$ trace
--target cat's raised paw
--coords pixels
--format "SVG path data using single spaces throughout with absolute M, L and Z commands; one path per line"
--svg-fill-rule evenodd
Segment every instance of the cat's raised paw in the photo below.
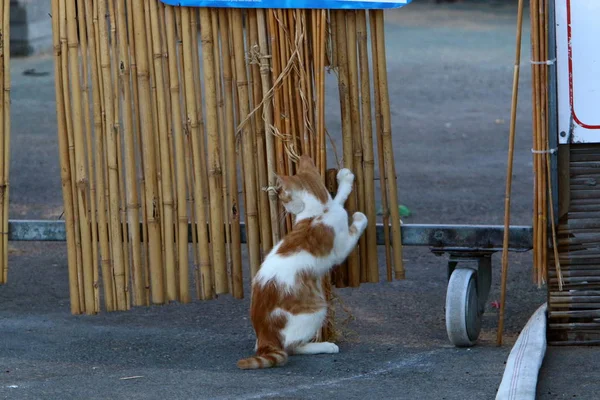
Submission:
M 359 231 L 360 232 L 364 231 L 368 223 L 368 219 L 367 219 L 366 215 L 361 212 L 355 212 L 353 215 L 353 223 Z
M 354 175 L 348 168 L 344 168 L 339 170 L 337 174 L 337 178 L 338 184 L 346 183 L 351 184 L 354 182 Z

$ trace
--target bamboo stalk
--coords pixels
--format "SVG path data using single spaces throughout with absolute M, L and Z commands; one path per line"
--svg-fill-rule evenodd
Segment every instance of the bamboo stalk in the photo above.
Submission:
M 178 246 L 179 258 L 179 287 L 180 301 L 184 303 L 190 302 L 189 285 L 188 252 L 188 228 L 186 167 L 185 148 L 181 105 L 180 101 L 181 97 L 179 82 L 179 74 L 177 62 L 177 52 L 175 48 L 176 39 L 175 24 L 175 15 L 173 7 L 165 6 L 165 19 L 167 50 L 169 55 L 168 59 L 169 81 L 171 100 L 171 109 L 173 128 L 173 132 L 175 140 L 176 176 L 176 185 L 178 193 L 177 199 L 178 205 L 178 215 L 177 228 L 179 232 Z
M 167 264 L 167 260 L 166 241 L 164 240 L 166 232 L 163 189 L 162 172 L 161 134 L 159 126 L 159 112 L 157 86 L 159 84 L 161 77 L 157 75 L 154 58 L 154 50 L 151 18 L 150 13 L 150 5 L 148 2 L 144 9 L 140 9 L 144 14 L 145 29 L 146 34 L 144 38 L 147 47 L 146 56 L 149 73 L 150 93 L 151 93 L 150 102 L 152 109 L 151 117 L 152 121 L 152 133 L 151 137 L 154 142 L 153 146 L 154 150 L 153 156 L 156 168 L 157 192 L 157 212 L 159 229 L 161 233 L 161 239 L 160 243 L 162 259 L 161 259 L 161 270 L 164 286 L 163 286 L 165 301 L 169 301 L 167 294 L 167 284 L 165 274 L 165 270 L 162 266 Z
M 142 10 L 134 13 L 135 47 L 139 100 L 140 125 L 139 129 L 142 135 L 144 166 L 145 203 L 147 218 L 146 223 L 148 230 L 150 279 L 152 302 L 156 304 L 161 304 L 165 302 L 163 273 L 161 268 L 162 258 L 160 220 L 160 209 L 157 186 L 157 172 L 153 133 L 152 108 L 150 101 L 150 72 L 148 66 L 145 20 Z M 143 8 L 143 3 L 138 5 Z
M 143 263 L 142 268 L 143 274 L 139 280 L 144 282 L 144 301 L 147 306 L 150 302 L 150 291 L 149 238 L 147 219 L 148 215 L 146 211 L 146 193 L 144 173 L 145 169 L 141 136 L 141 117 L 139 112 L 136 112 L 134 116 L 136 150 L 137 169 L 141 210 L 142 230 L 141 234 L 143 251 Z M 128 38 L 130 50 L 129 55 L 132 80 L 133 110 L 139 110 L 139 88 L 135 44 L 135 35 L 133 12 L 127 12 Z M 132 0 L 127 0 L 126 4 L 127 10 L 133 10 Z
M 268 101 L 263 107 L 263 116 L 265 123 L 265 136 L 266 158 L 268 181 L 268 188 L 273 188 L 277 185 L 275 149 L 274 142 L 275 133 L 273 130 L 273 109 L 272 102 Z M 268 54 L 267 31 L 267 25 L 265 17 L 264 10 L 258 8 L 257 13 L 258 36 L 260 55 L 260 68 L 261 82 L 263 95 L 269 92 L 271 88 L 270 69 L 271 71 Z M 277 194 L 273 189 L 267 190 L 269 201 L 270 221 L 272 236 L 272 243 L 275 244 L 280 240 L 281 234 L 279 229 L 278 204 Z
M 228 173 L 227 169 L 228 161 L 226 149 L 227 147 L 226 139 L 225 106 L 222 73 L 223 69 L 222 65 L 221 46 L 222 44 L 220 40 L 221 36 L 219 29 L 219 9 L 210 9 L 211 17 L 212 36 L 214 41 L 213 52 L 213 56 L 215 76 L 216 98 L 217 103 L 219 147 L 222 170 L 222 177 L 221 182 L 223 207 L 222 207 L 224 227 L 225 239 L 224 243 L 225 247 L 226 268 L 228 284 L 228 292 L 233 293 L 233 263 L 231 254 L 232 250 L 231 237 L 231 224 L 229 220 L 229 210 Z
M 156 102 L 159 111 L 157 116 L 159 137 L 159 146 L 161 169 L 162 198 L 164 231 L 164 236 L 163 241 L 165 249 L 165 271 L 167 300 L 174 301 L 178 299 L 177 280 L 176 274 L 174 224 L 174 213 L 173 188 L 169 148 L 168 127 L 167 119 L 168 115 L 166 96 L 162 82 L 163 76 L 164 78 L 161 39 L 157 3 L 155 0 L 149 2 L 151 24 L 154 67 L 155 74 Z
M 8 175 L 9 163 L 8 158 L 10 154 L 5 148 L 10 136 L 10 130 L 5 128 L 5 117 L 10 120 L 10 112 L 5 112 L 10 106 L 9 102 L 6 102 L 7 96 L 5 92 L 5 72 L 10 70 L 10 50 L 6 51 L 4 46 L 7 42 L 3 39 L 9 36 L 8 32 L 10 15 L 10 3 L 7 7 L 4 0 L 0 2 L 1 34 L 2 42 L 0 48 L 0 149 L 0 223 L 2 240 L 0 244 L 0 284 L 6 283 L 8 279 L 8 234 L 5 228 L 5 223 L 8 219 L 8 214 L 5 210 L 5 204 L 8 204 Z M 10 77 L 7 81 L 10 87 Z
M 193 53 L 193 41 L 190 23 L 191 17 L 189 9 L 185 8 L 181 10 L 182 27 L 183 61 L 184 66 L 185 96 L 187 115 L 189 126 L 189 132 L 191 137 L 193 172 L 194 179 L 195 215 L 198 232 L 201 281 L 202 285 L 202 299 L 209 299 L 214 297 L 214 291 L 209 250 L 206 215 L 202 200 L 203 198 L 203 189 L 205 186 L 205 177 L 202 172 L 199 139 L 201 130 L 197 119 L 198 113 L 196 106 L 196 89 L 193 68 L 194 63 L 191 56 Z
M 292 130 L 292 127 L 290 115 L 291 111 L 290 98 L 291 92 L 288 74 L 284 76 L 282 83 L 282 89 L 281 93 L 282 97 L 282 102 L 281 117 L 283 120 L 283 127 L 285 135 L 288 137 L 283 144 L 288 152 L 290 148 L 290 137 L 292 141 L 292 144 L 295 137 L 295 131 Z M 277 36 L 281 53 L 280 62 L 280 67 L 282 71 L 285 69 L 285 65 L 290 58 L 289 39 L 285 28 L 284 13 L 285 10 L 276 9 L 275 12 L 277 16 L 276 20 Z M 293 158 L 283 156 L 284 160 L 286 160 L 287 172 L 289 174 L 294 174 L 293 162 Z M 288 219 L 288 231 L 291 227 L 289 217 Z M 248 133 L 252 133 L 250 130 Z
M 393 253 L 392 253 L 396 279 L 404 279 L 405 275 L 403 259 L 398 196 L 394 157 L 391 133 L 391 119 L 387 78 L 386 55 L 384 39 L 384 16 L 382 10 L 374 10 L 377 34 L 376 35 L 378 65 L 379 93 L 381 101 L 382 123 L 382 135 L 387 186 L 392 229 L 391 236 Z
M 275 159 L 277 163 L 276 173 L 280 175 L 287 173 L 285 159 L 284 160 L 283 141 L 281 135 L 283 129 L 281 120 L 282 118 L 281 106 L 282 87 L 281 85 L 274 89 L 273 109 L 275 132 L 277 133 L 276 140 L 276 154 Z M 278 30 L 276 19 L 276 10 L 267 10 L 268 14 L 268 23 L 271 40 L 272 62 L 272 76 L 274 77 L 273 82 L 279 79 L 282 72 L 280 65 L 281 54 L 279 46 L 279 41 L 276 34 Z M 283 235 L 284 231 L 283 225 L 280 225 L 280 233 Z
M 203 65 L 205 92 L 206 116 L 206 130 L 208 138 L 207 148 L 208 152 L 209 180 L 211 219 L 210 228 L 211 232 L 213 255 L 213 262 L 215 278 L 215 289 L 217 295 L 229 292 L 226 264 L 225 249 L 223 241 L 224 233 L 222 203 L 222 169 L 220 157 L 220 141 L 218 135 L 218 121 L 214 64 L 214 57 L 211 15 L 210 10 L 201 7 L 200 12 L 201 40 L 203 47 Z
M 544 205 L 541 193 L 544 189 L 544 181 L 542 175 L 543 171 L 542 166 L 543 160 L 540 154 L 534 154 L 534 164 L 535 194 L 534 200 L 536 204 L 534 208 L 535 215 L 534 222 L 534 232 L 535 230 L 534 245 L 535 260 L 534 269 L 534 280 L 538 283 L 543 261 L 542 248 L 544 245 L 542 231 L 544 228 L 542 216 Z M 540 88 L 539 69 L 537 65 L 532 64 L 532 83 L 534 100 L 533 103 L 533 117 L 534 149 L 540 152 L 542 148 L 541 137 L 541 132 L 540 97 L 539 99 Z M 532 55 L 533 59 L 539 59 L 539 41 L 538 16 L 537 12 L 538 0 L 530 0 L 531 31 Z
M 65 115 L 67 138 L 68 142 L 71 183 L 74 218 L 74 221 L 79 221 L 78 214 L 79 209 L 78 204 L 76 170 L 75 151 L 73 122 L 70 91 L 69 78 L 68 38 L 67 27 L 67 11 L 66 0 L 61 0 L 60 12 L 59 16 L 60 22 L 61 62 L 62 67 L 61 72 L 63 79 L 63 100 L 65 104 Z M 77 258 L 77 267 L 78 285 L 80 308 L 84 313 L 86 308 L 84 286 L 81 236 L 79 223 L 75 223 L 75 243 Z
M 363 245 L 363 251 L 366 255 L 366 261 L 362 260 L 367 264 L 367 282 L 379 282 L 379 276 L 376 233 L 376 215 L 374 177 L 374 153 L 372 131 L 373 133 L 372 121 L 370 87 L 369 70 L 369 62 L 367 42 L 367 30 L 366 11 L 357 11 L 357 35 L 360 71 L 360 79 L 362 114 L 362 147 L 363 151 L 362 158 L 362 163 L 364 171 L 364 209 L 369 222 L 365 235 L 366 239 Z
M 508 267 L 508 251 L 510 219 L 510 205 L 512 177 L 513 157 L 515 136 L 516 118 L 517 103 L 518 97 L 519 69 L 521 57 L 521 42 L 522 30 L 523 8 L 523 0 L 519 0 L 518 7 L 517 23 L 516 44 L 511 107 L 511 122 L 509 135 L 508 156 L 505 202 L 504 231 L 502 261 L 501 295 L 498 330 L 497 337 L 497 344 L 502 346 L 502 338 L 504 323 L 504 316 L 506 296 L 506 291 Z
M 347 36 L 346 11 L 336 11 L 337 17 L 336 25 L 337 29 L 338 49 L 342 49 L 337 53 L 338 63 L 340 101 L 342 120 L 343 154 L 344 167 L 349 169 L 355 171 L 353 164 L 353 143 L 351 113 L 351 102 L 348 93 L 349 81 L 348 83 Z M 358 249 L 354 249 L 348 258 L 348 284 L 352 287 L 356 287 L 360 285 L 360 267 Z M 351 216 L 356 210 L 356 202 L 355 191 L 348 198 L 346 205 L 347 211 Z
M 381 202 L 383 227 L 384 233 L 386 269 L 387 281 L 393 281 L 393 271 L 391 249 L 389 215 L 389 207 L 388 202 L 386 171 L 384 159 L 382 132 L 383 129 L 381 105 L 381 98 L 379 94 L 380 86 L 379 72 L 377 52 L 377 35 L 375 15 L 373 12 L 369 11 L 371 38 L 374 89 L 375 113 L 375 123 L 378 154 L 379 177 L 381 196 Z
M 141 236 L 138 227 L 140 223 L 139 213 L 140 209 L 136 175 L 136 162 L 134 137 L 134 121 L 131 84 L 131 75 L 129 55 L 126 38 L 127 24 L 125 5 L 124 1 L 117 0 L 117 21 L 119 36 L 119 72 L 123 94 L 123 114 L 125 158 L 125 164 L 127 187 L 126 200 L 127 220 L 130 226 L 128 232 L 132 249 L 132 272 L 131 276 L 134 292 L 134 305 L 141 306 L 145 304 L 145 293 L 143 275 Z
M 242 25 L 242 17 L 241 10 L 233 9 L 231 14 L 232 20 L 231 19 L 234 52 L 235 60 L 235 68 L 237 84 L 240 113 L 240 120 L 245 120 L 249 113 L 248 85 L 246 75 L 246 71 L 244 63 L 244 49 Z M 250 265 L 251 275 L 253 278 L 260 266 L 260 258 L 258 225 L 257 214 L 257 202 L 254 190 L 248 190 L 245 205 L 245 212 L 248 218 L 248 246 L 250 258 Z M 249 188 L 256 188 L 256 178 L 254 173 L 255 165 L 252 155 L 252 134 L 249 123 L 242 126 L 242 156 L 244 167 L 244 179 Z
M 92 90 L 92 102 L 94 134 L 95 138 L 93 147 L 95 151 L 94 162 L 94 169 L 95 177 L 94 181 L 96 189 L 95 197 L 90 200 L 95 203 L 95 207 L 97 211 L 98 237 L 100 252 L 100 262 L 102 273 L 104 296 L 104 303 L 107 311 L 114 311 L 115 309 L 113 289 L 112 284 L 109 284 L 112 278 L 110 248 L 109 246 L 105 208 L 104 164 L 103 160 L 104 148 L 102 139 L 103 137 L 103 125 L 101 105 L 99 74 L 98 70 L 97 49 L 95 27 L 98 23 L 97 19 L 85 18 L 90 62 Z M 85 0 L 84 6 L 81 10 L 88 15 L 94 14 L 92 0 Z
M 241 250 L 241 234 L 238 195 L 237 161 L 236 152 L 235 122 L 233 98 L 233 76 L 230 46 L 230 30 L 228 14 L 226 9 L 219 9 L 219 22 L 221 29 L 223 69 L 223 79 L 225 98 L 225 141 L 227 160 L 228 200 L 228 217 L 231 228 L 231 246 L 232 278 L 233 296 L 237 298 L 243 298 L 243 284 Z
M 90 191 L 90 200 L 88 204 L 87 214 L 93 228 L 97 226 L 97 217 L 96 204 L 94 200 L 96 197 L 96 191 L 93 176 L 93 152 L 92 125 L 89 106 L 90 102 L 89 97 L 90 86 L 89 73 L 89 65 L 87 57 L 82 57 L 82 83 L 81 88 L 82 92 L 85 134 L 86 150 L 87 168 L 91 178 L 89 183 Z M 91 236 L 93 272 L 93 280 L 95 308 L 97 313 L 100 309 L 98 257 L 98 229 L 91 229 Z M 81 53 L 87 55 L 88 53 L 86 28 L 84 19 L 78 17 L 78 28 Z M 83 0 L 77 0 L 77 6 L 78 10 L 84 10 L 85 6 Z
M 107 162 L 109 187 L 109 223 L 113 262 L 113 275 L 114 279 L 117 310 L 128 310 L 126 295 L 126 279 L 124 257 L 121 238 L 122 234 L 118 211 L 120 207 L 120 185 L 118 165 L 118 154 L 116 133 L 113 125 L 107 122 L 105 128 L 105 136 L 107 148 Z M 111 64 L 110 60 L 109 37 L 105 19 L 99 23 L 100 43 L 100 60 L 102 67 L 102 82 L 104 89 L 104 96 L 106 121 L 114 121 L 114 108 L 112 94 Z M 105 1 L 100 1 L 98 11 L 100 16 L 107 15 L 106 5 Z
M 257 151 L 256 155 L 257 169 L 257 178 L 258 186 L 257 195 L 259 199 L 261 242 L 262 254 L 265 255 L 273 246 L 270 218 L 270 212 L 268 192 L 262 189 L 268 186 L 268 174 L 266 162 L 266 150 L 265 146 L 266 140 L 266 132 L 265 123 L 262 118 L 262 107 L 260 107 L 260 111 L 255 113 L 256 139 L 256 145 Z M 249 10 L 249 33 L 248 37 L 250 42 L 249 52 L 253 54 L 251 64 L 251 71 L 253 86 L 252 92 L 254 105 L 259 105 L 265 93 L 262 89 L 260 67 L 260 48 L 258 42 L 258 19 L 256 10 Z
M 324 73 L 325 67 L 325 52 L 326 30 L 326 11 L 321 9 L 319 21 L 320 24 L 318 45 L 319 61 L 317 65 L 319 72 L 319 81 L 317 89 L 318 93 L 318 101 L 317 105 L 319 114 L 321 116 L 317 126 L 317 134 L 319 145 L 319 160 L 321 163 L 321 175 L 323 176 L 327 167 L 325 129 L 325 77 Z
M 350 108 L 351 131 L 352 141 L 352 169 L 356 177 L 353 190 L 354 195 L 352 197 L 357 199 L 357 210 L 365 211 L 364 186 L 363 155 L 362 147 L 361 122 L 361 112 L 359 92 L 359 86 L 357 42 L 356 12 L 353 10 L 347 10 L 346 15 L 347 56 L 346 60 L 348 65 L 348 89 Z M 361 282 L 367 282 L 367 269 L 368 265 L 366 247 L 366 235 L 362 235 L 359 241 L 358 249 L 360 277 Z
M 85 309 L 87 314 L 93 314 L 97 311 L 94 294 L 94 273 L 93 269 L 91 235 L 87 209 L 89 185 L 84 157 L 85 153 L 84 127 L 83 127 L 80 73 L 78 55 L 78 41 L 75 6 L 75 0 L 69 0 L 66 5 L 69 69 L 70 76 L 73 80 L 71 93 L 73 106 L 73 135 L 74 139 L 77 188 L 77 201 L 79 213 L 79 223 L 81 235 L 83 273 L 85 300 Z
M 52 0 L 52 13 L 54 56 L 55 88 L 58 131 L 58 140 L 60 156 L 60 165 L 62 189 L 64 209 L 64 216 L 67 240 L 67 253 L 71 314 L 79 314 L 85 311 L 80 306 L 78 282 L 78 272 L 77 257 L 75 243 L 75 222 L 73 217 L 74 211 L 71 183 L 71 173 L 65 115 L 65 107 L 63 95 L 63 85 L 61 47 L 59 31 L 60 0 Z

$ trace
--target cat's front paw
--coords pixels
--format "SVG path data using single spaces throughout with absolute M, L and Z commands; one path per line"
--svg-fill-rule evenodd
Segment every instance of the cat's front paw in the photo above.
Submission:
M 366 229 L 368 222 L 366 215 L 361 212 L 355 212 L 353 215 L 353 225 L 355 226 L 359 233 L 361 233 Z
M 327 342 L 322 342 L 322 344 L 324 348 L 324 353 L 332 354 L 336 354 L 339 353 L 339 348 L 335 343 Z
M 352 185 L 354 181 L 355 178 L 353 173 L 347 168 L 343 168 L 338 171 L 337 176 L 338 185 L 344 184 L 348 184 Z

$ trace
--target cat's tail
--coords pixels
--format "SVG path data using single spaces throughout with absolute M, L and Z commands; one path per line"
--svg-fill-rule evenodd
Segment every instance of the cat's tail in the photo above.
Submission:
M 255 356 L 239 360 L 237 363 L 238 368 L 243 369 L 259 369 L 283 366 L 287 362 L 288 354 L 284 350 L 271 347 L 267 348 L 259 348 Z

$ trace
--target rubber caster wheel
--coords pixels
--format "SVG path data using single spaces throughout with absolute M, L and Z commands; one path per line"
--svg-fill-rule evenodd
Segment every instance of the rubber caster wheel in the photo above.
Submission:
M 458 268 L 453 271 L 449 281 L 446 298 L 446 326 L 448 337 L 451 343 L 458 347 L 469 347 L 474 345 L 479 335 L 481 328 L 481 314 L 479 310 L 479 305 L 477 287 L 477 280 L 475 270 L 468 268 Z

